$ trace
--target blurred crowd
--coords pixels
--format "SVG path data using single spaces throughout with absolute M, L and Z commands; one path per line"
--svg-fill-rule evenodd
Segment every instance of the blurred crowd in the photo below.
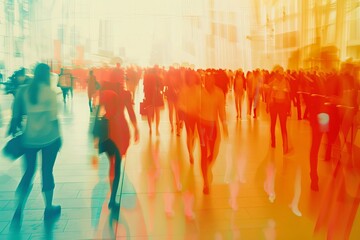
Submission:
M 43 64 L 37 65 L 33 74 L 26 75 L 23 67 L 10 78 L 11 86 L 7 92 L 15 95 L 12 123 L 8 133 L 15 135 L 20 125 L 21 115 L 28 115 L 24 133 L 25 145 L 26 172 L 18 188 L 20 199 L 14 218 L 20 219 L 25 199 L 31 189 L 31 183 L 35 167 L 36 153 L 41 150 L 43 154 L 43 160 L 50 158 L 51 166 L 43 168 L 44 177 L 43 181 L 46 205 L 45 216 L 50 217 L 60 214 L 61 209 L 57 206 L 52 206 L 52 193 L 54 186 L 52 170 L 56 157 L 56 152 L 61 146 L 61 134 L 57 119 L 56 94 L 62 93 L 64 105 L 73 98 L 74 88 L 87 89 L 89 112 L 95 111 L 96 118 L 105 118 L 108 122 L 106 138 L 102 140 L 98 135 L 94 136 L 94 146 L 101 153 L 106 153 L 110 161 L 109 178 L 111 193 L 108 209 L 115 209 L 119 207 L 115 200 L 120 177 L 121 159 L 125 156 L 132 136 L 136 143 L 139 139 L 139 131 L 137 126 L 136 111 L 147 120 L 150 135 L 155 122 L 155 136 L 160 137 L 160 112 L 166 107 L 168 111 L 169 130 L 180 137 L 184 126 L 186 134 L 186 145 L 190 164 L 195 163 L 194 154 L 195 142 L 199 141 L 201 170 L 203 181 L 203 194 L 210 194 L 213 177 L 212 168 L 217 157 L 220 139 L 228 140 L 228 123 L 229 111 L 236 112 L 236 121 L 247 117 L 256 120 L 261 114 L 263 107 L 270 118 L 270 136 L 269 149 L 275 149 L 277 145 L 276 136 L 276 123 L 278 118 L 280 123 L 283 156 L 292 156 L 294 149 L 288 136 L 287 120 L 294 113 L 297 119 L 309 121 L 311 129 L 311 145 L 309 155 L 311 190 L 319 192 L 318 161 L 322 138 L 326 135 L 325 160 L 335 163 L 334 175 L 339 174 L 346 184 L 346 175 L 338 173 L 348 171 L 360 175 L 360 163 L 353 153 L 355 136 L 360 124 L 360 65 L 351 61 L 341 63 L 340 69 L 287 70 L 277 64 L 272 70 L 258 69 L 247 71 L 240 69 L 197 69 L 179 66 L 166 67 L 157 65 L 145 68 L 134 65 L 124 67 L 118 62 L 116 66 L 76 70 L 69 68 L 62 68 L 58 75 L 51 72 L 50 66 Z M 139 109 L 135 109 L 136 92 L 141 82 L 144 98 L 140 100 Z M 28 98 L 25 105 L 27 110 L 22 112 L 17 109 L 23 97 Z M 276 194 L 268 187 L 264 188 L 273 202 Z M 358 187 L 354 194 L 355 199 L 360 198 L 359 181 L 353 183 Z M 301 215 L 296 200 L 293 204 L 293 210 L 297 215 Z M 44 136 L 43 126 L 48 126 L 48 135 Z M 350 157 L 344 158 L 340 151 L 346 151 Z M 234 105 L 226 103 L 229 99 L 234 101 Z M 247 112 L 243 113 L 245 103 Z M 229 110 L 228 105 L 236 107 Z M 229 93 L 235 97 L 228 98 Z M 333 192 L 341 194 L 341 190 Z M 39 126 L 36 122 L 44 123 Z M 62 90 L 57 93 L 56 88 Z M 130 118 L 125 117 L 126 112 Z M 132 135 L 130 129 L 134 130 Z

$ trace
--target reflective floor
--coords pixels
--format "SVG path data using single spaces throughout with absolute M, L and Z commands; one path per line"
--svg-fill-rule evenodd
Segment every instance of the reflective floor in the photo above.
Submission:
M 310 191 L 309 166 L 310 132 L 309 123 L 305 120 L 298 121 L 294 112 L 288 122 L 288 129 L 295 152 L 285 158 L 282 153 L 280 129 L 277 125 L 277 149 L 269 149 L 269 119 L 262 104 L 257 120 L 246 116 L 246 108 L 244 103 L 243 114 L 244 118 L 237 121 L 231 92 L 227 99 L 227 113 L 229 121 L 229 139 L 221 141 L 213 171 L 213 180 L 210 195 L 203 195 L 202 191 L 203 185 L 200 168 L 199 143 L 196 143 L 194 166 L 189 161 L 186 147 L 185 128 L 179 136 L 171 132 L 166 107 L 162 112 L 160 126 L 160 136 L 150 135 L 146 120 L 138 115 L 140 134 L 140 142 L 136 145 L 132 144 L 123 163 L 121 181 L 118 198 L 121 204 L 120 213 L 111 214 L 107 208 L 109 195 L 108 172 L 108 159 L 101 154 L 97 164 L 92 161 L 92 140 L 89 130 L 93 118 L 88 111 L 86 93 L 79 90 L 65 107 L 59 95 L 60 116 L 63 136 L 63 145 L 55 166 L 55 179 L 56 183 L 54 203 L 62 205 L 62 214 L 59 220 L 51 224 L 44 224 L 43 217 L 44 204 L 42 199 L 40 173 L 37 174 L 33 190 L 26 205 L 22 227 L 18 229 L 11 229 L 11 220 L 15 209 L 14 192 L 21 175 L 21 160 L 12 162 L 0 155 L 0 239 L 220 239 L 325 239 L 332 226 L 340 226 L 342 221 L 326 224 L 319 220 L 320 213 L 324 211 L 332 185 L 331 180 L 332 164 L 324 161 L 321 152 L 319 162 L 320 192 Z M 349 239 L 360 239 L 360 217 L 357 208 L 353 210 L 354 218 Z M 4 136 L 9 118 L 9 110 L 3 110 L 4 125 L 0 131 L 1 136 Z M 139 103 L 143 97 L 139 89 L 135 103 L 135 111 L 139 114 Z M 0 141 L 2 147 L 7 139 L 2 137 Z M 333 239 L 344 239 L 336 235 Z

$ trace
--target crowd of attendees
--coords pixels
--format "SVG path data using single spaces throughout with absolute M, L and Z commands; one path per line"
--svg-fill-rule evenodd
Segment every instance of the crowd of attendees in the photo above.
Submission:
M 219 142 L 220 134 L 224 140 L 228 138 L 228 111 L 236 111 L 236 120 L 244 118 L 242 108 L 246 104 L 247 116 L 256 120 L 259 116 L 259 108 L 264 105 L 270 117 L 270 148 L 277 148 L 275 132 L 277 118 L 279 118 L 282 141 L 282 151 L 284 156 L 291 155 L 293 151 L 287 131 L 287 120 L 291 114 L 292 108 L 296 110 L 297 120 L 309 120 L 311 128 L 311 144 L 309 158 L 311 190 L 319 192 L 318 158 L 322 136 L 327 135 L 325 161 L 334 161 L 341 167 L 339 156 L 334 154 L 333 147 L 337 144 L 340 135 L 347 139 L 348 134 L 360 125 L 359 116 L 360 92 L 359 65 L 351 62 L 343 62 L 340 69 L 287 70 L 277 64 L 272 70 L 258 69 L 246 71 L 240 68 L 235 70 L 225 69 L 195 69 L 187 67 L 171 66 L 167 68 L 157 65 L 145 68 L 134 65 L 123 67 L 119 63 L 114 67 L 91 68 L 80 73 L 63 67 L 59 75 L 58 85 L 62 90 L 64 103 L 72 96 L 74 87 L 86 85 L 90 112 L 97 108 L 96 114 L 106 117 L 109 122 L 109 137 L 104 142 L 95 137 L 95 147 L 107 154 L 110 162 L 109 180 L 111 189 L 109 209 L 118 208 L 115 198 L 119 180 L 121 159 L 126 153 L 132 135 L 138 142 L 139 136 L 135 111 L 139 110 L 141 115 L 147 118 L 149 134 L 153 134 L 153 125 L 155 121 L 155 135 L 159 137 L 160 112 L 167 106 L 170 131 L 180 136 L 184 125 L 186 132 L 186 143 L 190 164 L 194 164 L 194 146 L 198 138 L 201 152 L 200 159 L 204 194 L 209 194 L 213 177 L 212 170 L 217 154 L 215 145 Z M 38 65 L 34 80 L 30 81 L 30 88 L 22 91 L 25 97 L 39 96 L 39 103 L 27 103 L 29 110 L 33 104 L 43 104 L 45 117 L 47 111 L 53 112 L 47 124 L 54 127 L 55 137 L 43 144 L 28 147 L 25 157 L 31 169 L 27 169 L 19 188 L 26 184 L 21 196 L 25 200 L 31 188 L 30 180 L 34 173 L 34 153 L 41 150 L 46 152 L 49 144 L 53 144 L 56 152 L 61 145 L 56 116 L 56 107 L 50 110 L 42 96 L 47 96 L 53 100 L 54 96 L 38 90 L 48 90 L 49 78 L 49 66 Z M 56 153 L 51 153 L 52 164 L 44 175 L 52 181 L 46 186 L 48 180 L 44 178 L 45 200 L 47 204 L 46 213 L 49 217 L 60 214 L 61 208 L 52 205 L 52 197 L 54 185 L 52 169 L 56 157 Z M 143 83 L 144 98 L 140 100 L 140 109 L 135 109 L 136 91 L 140 82 Z M 40 116 L 39 113 L 20 113 L 14 110 L 13 122 L 18 121 L 21 114 L 28 114 L 35 119 Z M 14 218 L 20 218 L 25 201 L 21 200 Z M 358 161 L 346 162 L 357 172 L 360 168 Z M 126 111 L 129 115 L 134 134 L 130 134 L 130 129 L 124 114 Z M 234 110 L 227 107 L 228 99 L 234 100 Z M 16 127 L 13 123 L 9 133 L 15 134 Z M 38 136 L 30 129 L 28 134 Z M 228 98 L 228 94 L 233 94 L 234 98 Z
M 224 129 L 224 134 L 227 135 L 227 116 L 226 111 L 236 111 L 236 119 L 242 119 L 243 105 L 247 105 L 247 115 L 258 119 L 260 103 L 263 103 L 270 118 L 270 146 L 275 149 L 276 145 L 275 131 L 277 118 L 279 118 L 281 132 L 283 153 L 291 155 L 293 148 L 289 143 L 286 122 L 291 113 L 295 111 L 298 120 L 308 120 L 312 129 L 311 133 L 310 165 L 311 189 L 318 191 L 317 162 L 322 135 L 326 132 L 327 142 L 325 158 L 328 162 L 331 158 L 332 149 L 341 129 L 346 135 L 356 120 L 359 102 L 359 65 L 350 61 L 343 62 L 338 71 L 334 68 L 305 70 L 291 70 L 276 66 L 272 70 L 258 69 L 246 71 L 240 68 L 235 70 L 227 69 L 194 69 L 189 67 L 175 66 L 166 67 L 157 65 L 145 68 L 134 65 L 123 67 L 118 64 L 115 68 L 109 67 L 92 68 L 87 75 L 80 71 L 62 71 L 59 75 L 59 83 L 62 75 L 71 74 L 71 86 L 62 86 L 65 103 L 68 90 L 72 96 L 73 78 L 86 83 L 88 91 L 90 112 L 94 106 L 93 98 L 98 89 L 106 89 L 110 82 L 119 82 L 130 92 L 132 105 L 134 104 L 135 92 L 141 79 L 143 84 L 144 97 L 140 104 L 140 114 L 147 118 L 150 134 L 152 134 L 154 121 L 156 136 L 160 135 L 159 127 L 161 111 L 167 105 L 170 130 L 179 136 L 184 125 L 187 136 L 187 145 L 190 163 L 194 162 L 193 151 L 196 132 L 203 148 L 202 164 L 204 183 L 204 192 L 208 192 L 208 178 L 211 178 L 211 170 L 208 175 L 208 168 L 216 157 L 213 152 L 215 142 L 218 136 L 219 120 Z M 235 109 L 225 109 L 227 97 L 230 91 L 234 96 Z

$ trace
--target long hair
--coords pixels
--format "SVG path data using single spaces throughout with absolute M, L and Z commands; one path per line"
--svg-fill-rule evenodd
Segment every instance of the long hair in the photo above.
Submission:
M 29 93 L 30 103 L 35 104 L 39 103 L 38 102 L 38 99 L 40 84 L 50 85 L 50 66 L 44 63 L 39 63 L 36 67 L 34 71 L 34 77 L 29 87 Z

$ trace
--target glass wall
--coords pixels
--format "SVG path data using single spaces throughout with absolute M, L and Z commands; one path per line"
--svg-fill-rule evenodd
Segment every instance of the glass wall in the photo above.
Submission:
M 258 67 L 270 69 L 275 62 L 291 68 L 310 68 L 317 64 L 319 53 L 323 47 L 334 46 L 339 59 L 351 58 L 359 60 L 360 30 L 360 9 L 358 0 L 318 0 L 248 0 L 244 1 L 230 0 L 155 0 L 151 1 L 139 0 L 35 0 L 0 0 L 0 72 L 12 71 L 21 66 L 27 67 L 38 61 L 47 61 L 56 69 L 63 65 L 84 66 L 111 64 L 114 59 L 122 58 L 125 63 L 136 63 L 142 65 L 194 64 L 199 67 L 230 68 L 234 69 L 240 67 L 246 70 Z

